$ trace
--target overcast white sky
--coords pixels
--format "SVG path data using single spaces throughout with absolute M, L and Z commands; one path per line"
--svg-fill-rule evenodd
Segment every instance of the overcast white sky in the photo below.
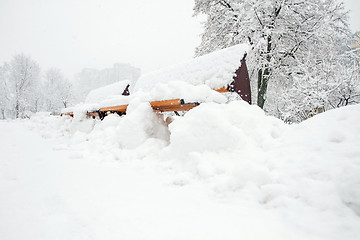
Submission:
M 193 57 L 195 48 L 200 42 L 200 35 L 201 31 L 200 20 L 192 17 L 193 0 L 0 0 L 0 64 L 11 59 L 14 54 L 23 52 L 37 61 L 43 69 L 54 67 L 60 68 L 70 78 L 84 67 L 101 68 L 111 67 L 114 62 L 125 62 L 141 68 L 144 73 L 169 65 L 180 62 Z M 360 30 L 360 0 L 345 0 L 345 7 L 350 10 L 350 23 L 353 31 Z

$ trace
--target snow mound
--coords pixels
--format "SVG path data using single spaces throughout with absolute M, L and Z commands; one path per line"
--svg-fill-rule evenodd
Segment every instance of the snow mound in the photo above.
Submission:
M 213 52 L 204 56 L 198 57 L 183 63 L 160 70 L 141 76 L 134 87 L 134 91 L 148 91 L 154 88 L 156 88 L 159 83 L 168 83 L 174 81 L 179 81 L 188 83 L 192 85 L 202 85 L 204 84 L 213 89 L 218 89 L 223 87 L 232 82 L 235 72 L 240 66 L 240 62 L 249 49 L 248 44 L 239 44 L 234 46 Z
M 313 174 L 324 181 L 329 180 L 335 183 L 334 187 L 339 195 L 341 202 L 345 204 L 351 209 L 360 217 L 360 137 L 360 129 L 359 125 L 360 119 L 360 105 L 353 105 L 332 110 L 316 116 L 294 127 L 294 134 L 287 137 L 292 145 L 297 145 L 299 149 L 306 148 L 306 152 L 300 157 L 304 158 L 308 157 L 316 160 L 314 164 L 310 161 L 304 162 L 302 167 L 306 167 Z
M 80 103 L 75 106 L 61 109 L 61 113 L 66 113 L 73 112 L 75 118 L 84 118 L 86 117 L 86 113 L 89 112 L 98 111 L 99 109 L 99 104 L 93 104 L 95 103 L 90 104 Z
M 260 147 L 266 149 L 273 145 L 273 140 L 280 137 L 282 129 L 286 127 L 281 121 L 273 117 L 266 116 L 260 108 L 243 101 L 235 101 L 228 104 L 222 104 L 212 103 L 202 104 L 188 113 L 182 118 L 179 119 L 170 125 L 171 137 L 171 146 L 175 149 L 181 149 L 182 153 L 195 151 L 196 152 L 223 152 L 232 151 L 238 149 L 245 149 L 250 151 L 256 147 Z
M 125 149 L 133 149 L 139 146 L 147 141 L 152 138 L 155 139 L 159 139 L 164 141 L 168 141 L 169 133 L 162 118 L 155 113 L 153 111 L 149 103 L 136 103 L 138 104 L 131 103 L 128 108 L 127 115 L 121 118 L 114 114 L 111 118 L 105 119 L 104 124 L 106 126 L 101 126 L 101 129 L 96 129 L 100 134 L 104 128 L 108 132 L 114 137 L 113 141 L 118 143 L 118 147 Z M 111 126 L 108 126 L 110 122 Z
M 110 97 L 114 95 L 122 95 L 127 86 L 131 84 L 131 80 L 123 80 L 106 86 L 95 89 L 89 92 L 89 93 L 86 98 L 85 103 L 90 104 L 97 104 L 106 98 Z
M 197 179 L 210 185 L 214 192 L 223 196 L 233 195 L 243 201 L 257 203 L 263 208 L 275 211 L 290 225 L 310 236 L 315 235 L 320 239 L 352 239 L 360 233 L 356 225 L 360 224 L 360 124 L 360 105 L 346 107 L 321 114 L 298 125 L 286 125 L 278 120 L 267 116 L 259 109 L 242 102 L 234 102 L 227 105 L 213 104 L 204 104 L 188 113 L 184 118 L 176 120 L 170 127 L 171 134 L 170 143 L 167 154 L 171 156 L 170 166 L 178 164 L 179 168 L 175 170 L 175 184 L 188 184 Z M 186 171 L 191 175 L 183 175 Z
M 131 99 L 127 116 L 108 115 L 103 121 L 52 117 L 44 115 L 36 115 L 27 123 L 48 138 L 52 131 L 56 138 L 66 143 L 58 145 L 58 149 L 69 149 L 74 152 L 71 159 L 61 159 L 57 165 L 68 164 L 64 169 L 65 182 L 58 183 L 68 192 L 64 197 L 75 211 L 74 215 L 89 224 L 86 229 L 95 229 L 98 237 L 131 236 L 136 240 L 145 236 L 150 239 L 164 239 L 179 235 L 179 225 L 183 239 L 219 239 L 324 239 L 328 240 L 357 239 L 360 234 L 360 127 L 360 105 L 350 106 L 326 112 L 298 124 L 288 125 L 275 118 L 266 116 L 261 109 L 241 101 L 234 101 L 227 104 L 205 103 L 191 110 L 182 117 L 174 117 L 168 128 L 162 118 L 151 110 L 149 104 L 136 99 Z M 4 166 L 9 164 L 16 169 L 23 165 L 8 160 Z M 32 161 L 27 160 L 23 172 L 27 173 Z M 53 167 L 50 155 L 43 164 Z M 17 199 L 17 195 L 7 190 L 12 199 Z M 84 131 L 87 127 L 93 124 L 89 131 Z M 167 226 L 167 232 L 163 231 L 163 225 Z M 32 168 L 39 169 L 36 162 Z M 37 171 L 40 175 L 47 171 Z

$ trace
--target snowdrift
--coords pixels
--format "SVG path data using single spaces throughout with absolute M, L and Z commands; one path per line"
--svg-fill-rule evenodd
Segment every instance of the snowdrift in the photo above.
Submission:
M 168 127 L 162 118 L 152 111 L 148 103 L 130 104 L 128 115 L 121 117 L 110 115 L 101 122 L 89 119 L 58 119 L 63 127 L 62 133 L 66 135 L 74 148 L 81 147 L 85 159 L 95 155 L 101 160 L 128 162 L 141 160 L 148 167 L 155 169 L 156 174 L 171 174 L 166 181 L 175 186 L 200 186 L 208 191 L 211 196 L 222 199 L 231 199 L 247 206 L 247 214 L 254 214 L 251 219 L 257 227 L 244 235 L 240 232 L 231 229 L 238 238 L 254 236 L 250 239 L 263 239 L 265 233 L 257 234 L 264 224 L 275 224 L 276 232 L 268 229 L 263 229 L 272 239 L 356 239 L 360 234 L 360 124 L 360 105 L 344 107 L 321 114 L 297 125 L 287 125 L 273 117 L 266 116 L 262 110 L 256 106 L 250 105 L 243 101 L 234 101 L 227 104 L 205 103 L 191 110 L 182 117 L 177 117 Z M 278 222 L 268 223 L 267 213 L 276 217 Z M 86 126 L 84 131 L 80 126 Z
M 360 105 L 350 106 L 326 112 L 296 125 L 287 125 L 277 119 L 265 115 L 263 111 L 242 101 L 234 101 L 227 104 L 205 103 L 191 110 L 182 117 L 177 117 L 167 126 L 162 117 L 153 112 L 149 104 L 140 101 L 130 103 L 127 115 L 120 117 L 115 114 L 109 115 L 102 121 L 84 118 L 61 118 L 39 114 L 26 121 L 0 122 L 0 129 L 8 137 L 1 139 L 3 148 L 0 164 L 0 191 L 5 198 L 0 198 L 0 239 L 52 239 L 60 237 L 64 239 L 234 239 L 319 239 L 330 240 L 359 239 L 360 230 Z M 37 134 L 25 130 L 24 125 L 41 134 L 47 140 L 39 139 Z

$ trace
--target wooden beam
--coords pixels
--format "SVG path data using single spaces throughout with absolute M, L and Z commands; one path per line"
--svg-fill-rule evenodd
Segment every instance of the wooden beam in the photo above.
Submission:
M 87 117 L 98 117 L 99 116 L 98 112 L 88 112 L 87 115 Z
M 118 112 L 126 113 L 126 112 L 128 105 L 118 105 L 120 106 L 116 106 L 108 107 L 100 108 L 100 111 L 105 112 L 109 111 Z
M 228 88 L 226 87 L 227 88 L 224 87 L 214 90 L 220 93 L 228 92 Z
M 179 105 L 183 102 L 179 99 L 172 99 L 170 100 L 166 100 L 154 101 L 150 102 L 151 107 L 154 109 L 159 107 L 166 106 Z
M 61 116 L 68 115 L 72 117 L 73 117 L 74 113 L 73 115 L 73 112 L 65 112 L 67 113 L 62 113 L 60 114 Z
M 179 105 L 163 106 L 155 108 L 154 109 L 153 107 L 154 111 L 161 112 L 167 112 L 184 111 L 188 111 L 195 107 L 199 105 L 198 103 L 191 103 L 187 104 Z

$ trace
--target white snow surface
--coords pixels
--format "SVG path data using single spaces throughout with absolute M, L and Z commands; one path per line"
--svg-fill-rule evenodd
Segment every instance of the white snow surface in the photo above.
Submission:
M 72 107 L 64 108 L 61 111 L 61 113 L 66 113 L 73 112 L 75 117 L 79 117 L 83 118 L 85 117 L 87 112 L 91 112 L 98 111 L 100 107 L 100 105 L 99 104 L 91 103 L 85 104 L 87 103 L 80 103 Z
M 0 240 L 74 239 L 78 240 L 99 239 L 275 239 L 320 239 L 329 240 L 360 239 L 360 105 L 349 106 L 323 113 L 297 125 L 287 125 L 277 119 L 265 115 L 263 111 L 242 101 L 235 101 L 228 104 L 205 103 L 191 110 L 182 117 L 176 117 L 168 128 L 161 117 L 153 112 L 147 102 L 131 102 L 127 116 L 108 115 L 103 121 L 82 118 L 58 117 L 38 113 L 29 120 L 0 121 L 1 138 L 0 177 Z
M 131 84 L 131 80 L 125 80 L 117 82 L 90 91 L 86 98 L 85 103 L 90 104 L 98 104 L 106 98 L 107 98 L 118 95 L 122 95 L 127 86 Z
M 134 91 L 142 90 L 143 91 L 148 91 L 157 87 L 158 84 L 162 83 L 162 84 L 175 81 L 185 82 L 194 85 L 200 85 L 204 84 L 213 89 L 218 89 L 226 86 L 232 82 L 235 75 L 235 72 L 241 65 L 240 61 L 249 49 L 248 44 L 239 44 L 234 46 L 216 51 L 190 60 L 186 62 L 172 66 L 167 68 L 152 72 L 146 75 L 141 76 L 135 84 Z

